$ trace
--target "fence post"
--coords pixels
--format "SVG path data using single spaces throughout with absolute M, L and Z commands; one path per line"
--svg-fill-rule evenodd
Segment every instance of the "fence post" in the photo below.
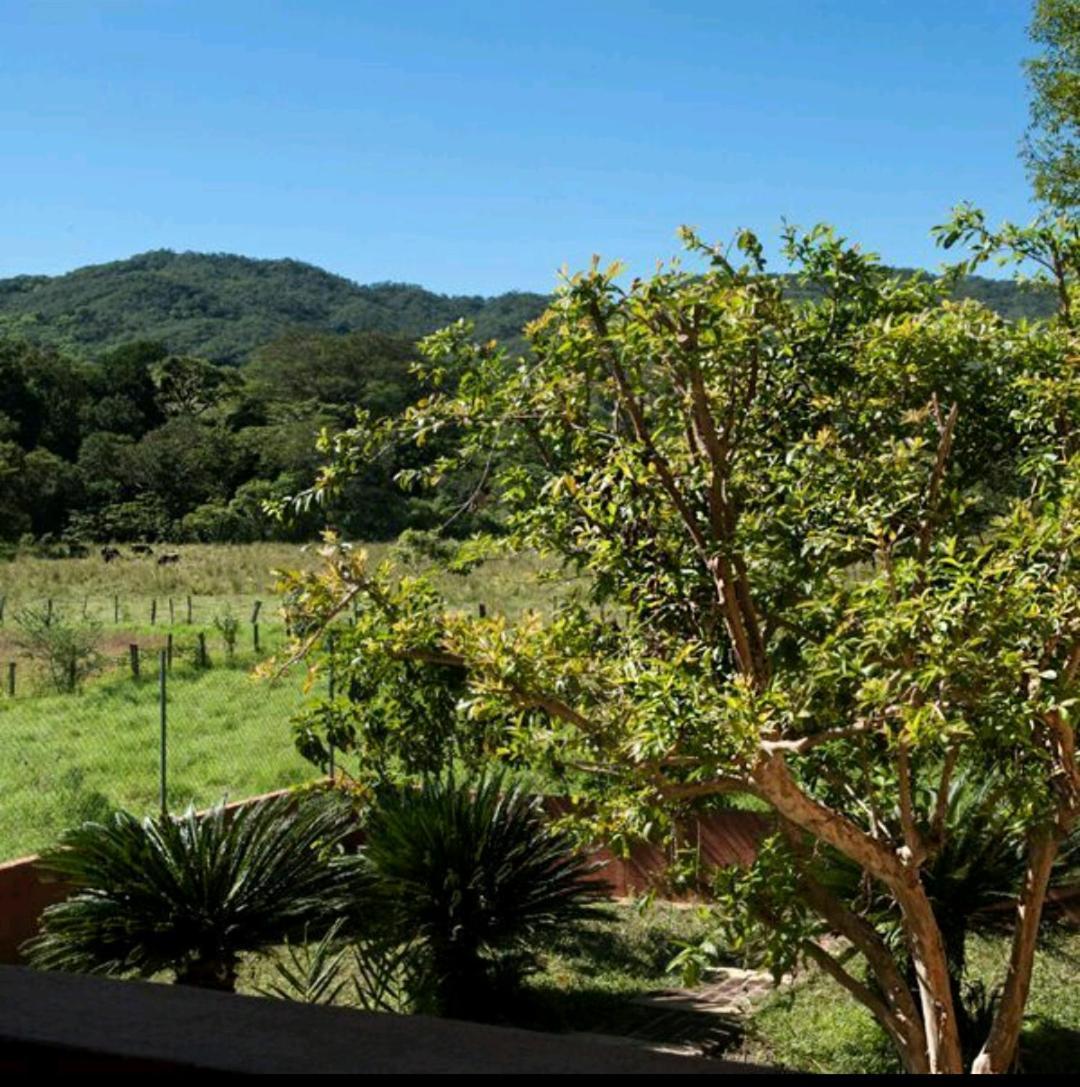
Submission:
M 0 595 L 0 624 L 3 624 L 4 618 L 4 614 L 6 603 L 6 594 L 2 594 L 4 595 Z
M 54 604 L 52 598 L 47 598 L 46 619 L 46 625 L 51 627 L 53 619 Z
M 256 624 L 258 621 L 262 603 L 259 599 L 254 602 L 251 620 L 251 624 Z
M 7 687 L 9 696 L 14 698 L 16 693 L 16 662 L 13 661 L 8 663 Z
M 486 606 L 482 601 L 478 605 L 478 617 L 483 620 L 487 615 Z
M 336 693 L 335 659 L 333 655 L 334 641 L 334 635 L 331 630 L 327 635 L 327 646 L 330 654 L 328 672 L 328 700 L 333 703 Z M 332 735 L 328 739 L 328 764 L 329 778 L 332 785 L 335 779 L 335 750 Z
M 130 664 L 133 678 L 138 679 L 140 675 L 139 646 L 135 643 L 131 643 L 129 646 Z
M 159 691 L 160 737 L 159 784 L 160 800 L 160 807 L 162 816 L 167 815 L 167 682 L 166 678 L 168 663 L 166 650 L 161 650 L 159 657 Z
M 169 620 L 170 626 L 174 625 L 175 621 L 174 602 L 173 597 L 168 597 L 169 613 Z
M 166 661 L 168 669 L 171 671 L 173 660 L 174 646 L 173 637 L 173 633 L 169 630 L 166 640 Z
M 114 625 L 118 625 L 119 621 L 119 596 L 114 594 Z
M 252 623 L 253 643 L 253 649 L 257 655 L 260 651 L 259 626 L 257 621 Z
M 190 594 L 186 597 L 187 615 L 187 625 L 192 625 L 192 598 Z
M 208 663 L 208 659 L 206 645 L 206 636 L 204 632 L 199 632 L 198 637 L 198 656 L 199 666 L 203 668 L 207 667 Z
M 150 618 L 150 625 L 156 625 L 157 607 L 156 598 L 152 598 Z

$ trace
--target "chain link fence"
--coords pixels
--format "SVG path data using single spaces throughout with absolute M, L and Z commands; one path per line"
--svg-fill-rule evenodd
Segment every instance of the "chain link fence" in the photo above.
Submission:
M 280 646 L 286 634 L 281 620 L 252 603 L 240 617 L 237 607 L 217 608 L 204 601 L 201 610 L 184 600 L 155 607 L 154 623 L 124 627 L 122 616 L 114 627 L 91 613 L 84 620 L 81 605 L 36 602 L 31 611 L 46 623 L 37 649 L 27 649 L 25 610 L 18 623 L 9 612 L 0 631 L 0 861 L 24 855 L 52 843 L 66 827 L 121 807 L 142 814 L 233 800 L 314 780 L 320 772 L 298 755 L 293 744 L 289 720 L 305 701 L 300 669 L 273 681 L 252 676 L 253 668 Z M 73 631 L 89 631 L 94 642 L 92 661 L 58 664 L 49 655 L 64 650 L 49 644 Z

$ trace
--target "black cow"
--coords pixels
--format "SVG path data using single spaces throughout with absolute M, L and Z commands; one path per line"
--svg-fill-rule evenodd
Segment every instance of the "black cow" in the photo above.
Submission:
M 153 555 L 153 549 L 149 544 L 141 543 L 131 545 L 131 550 L 133 554 L 144 555 Z
M 100 553 L 102 558 L 106 563 L 110 563 L 116 559 L 121 558 L 121 552 L 117 548 L 110 546 L 101 547 Z
M 165 552 L 157 558 L 157 565 L 160 566 L 178 564 L 180 560 L 180 554 L 176 552 Z

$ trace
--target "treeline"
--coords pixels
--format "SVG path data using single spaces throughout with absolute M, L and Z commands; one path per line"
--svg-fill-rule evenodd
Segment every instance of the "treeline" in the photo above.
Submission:
M 283 526 L 266 516 L 264 503 L 307 488 L 319 467 L 315 435 L 348 427 L 358 406 L 378 417 L 397 413 L 420 393 L 410 372 L 417 338 L 464 316 L 474 323 L 477 337 L 523 347 L 520 330 L 548 304 L 542 295 L 512 293 L 493 298 L 449 297 L 394 283 L 364 287 L 301 262 L 160 251 L 55 277 L 21 277 L 0 281 L 0 539 L 9 545 L 26 537 L 61 555 L 69 541 L 136 540 L 244 541 L 312 537 L 327 519 L 353 538 L 386 538 L 408 528 L 431 529 L 450 519 L 468 495 L 466 480 L 461 494 L 404 494 L 390 483 L 401 459 L 368 465 L 350 484 L 337 509 L 314 511 Z M 1054 300 L 1041 288 L 1022 288 L 1011 282 L 972 277 L 962 281 L 956 293 L 980 300 L 1008 318 L 1043 316 L 1053 311 Z M 483 513 L 452 517 L 457 531 L 469 531 Z M 786 281 L 791 296 L 810 296 L 793 280 Z
M 225 365 L 194 356 L 170 353 L 164 344 L 138 340 L 91 360 L 19 339 L 0 340 L 0 540 L 10 543 L 31 539 L 61 555 L 73 541 L 167 540 L 212 542 L 310 538 L 327 519 L 353 538 L 391 537 L 406 528 L 437 528 L 454 510 L 454 496 L 404 495 L 390 480 L 403 463 L 392 458 L 367 467 L 348 487 L 337 510 L 315 511 L 284 526 L 266 515 L 264 501 L 295 493 L 310 484 L 320 463 L 314 440 L 321 429 L 339 430 L 351 422 L 358 405 L 378 416 L 399 411 L 421 392 L 409 370 L 416 351 L 411 338 L 370 331 L 339 334 L 293 332 L 258 348 L 242 367 Z

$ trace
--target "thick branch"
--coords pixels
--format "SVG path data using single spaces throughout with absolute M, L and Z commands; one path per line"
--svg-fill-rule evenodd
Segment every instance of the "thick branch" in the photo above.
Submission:
M 1048 827 L 1034 834 L 1029 842 L 1027 867 L 1022 891 L 1017 904 L 1017 917 L 1002 995 L 987 1039 L 972 1068 L 973 1073 L 1007 1073 L 1013 1063 L 1030 987 L 1036 943 L 1047 890 L 1059 842 L 1055 829 Z

